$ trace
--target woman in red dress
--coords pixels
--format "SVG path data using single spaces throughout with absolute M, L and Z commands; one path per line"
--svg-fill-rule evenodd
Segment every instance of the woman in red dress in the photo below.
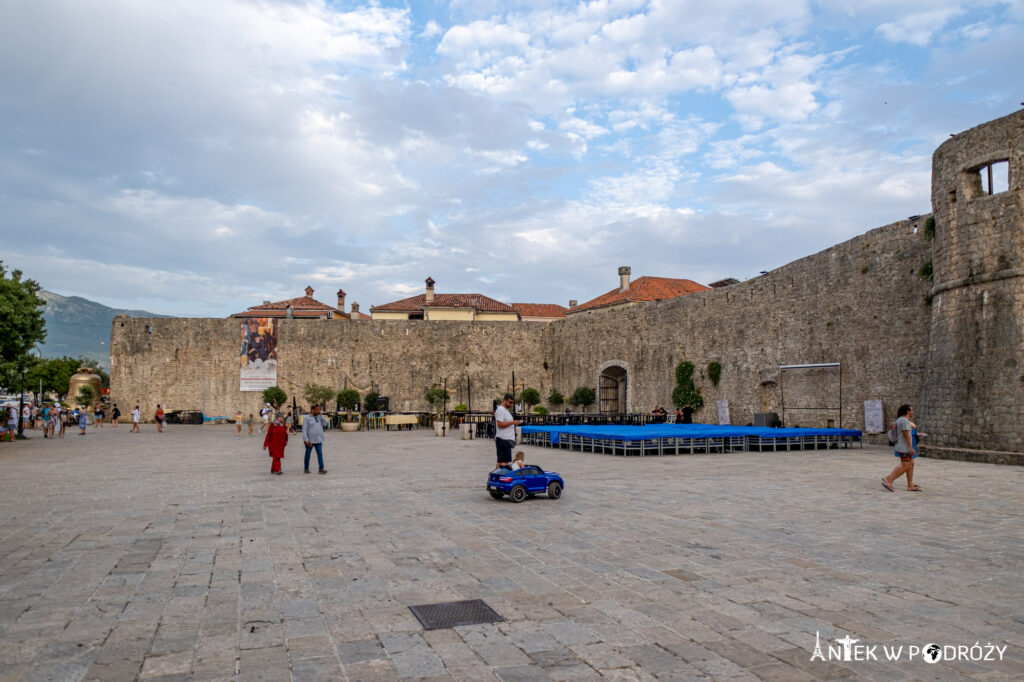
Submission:
M 271 473 L 280 475 L 283 473 L 281 469 L 281 460 L 284 456 L 284 450 L 287 444 L 288 438 L 288 431 L 281 413 L 277 413 L 273 422 L 269 427 L 266 432 L 263 448 L 269 450 L 269 455 L 272 459 L 272 464 Z

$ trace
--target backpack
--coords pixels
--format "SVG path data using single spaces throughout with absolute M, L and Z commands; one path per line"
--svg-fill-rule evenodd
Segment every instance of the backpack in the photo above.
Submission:
M 887 432 L 887 436 L 889 444 L 893 446 L 897 444 L 898 438 L 896 423 L 894 422 L 888 430 Z

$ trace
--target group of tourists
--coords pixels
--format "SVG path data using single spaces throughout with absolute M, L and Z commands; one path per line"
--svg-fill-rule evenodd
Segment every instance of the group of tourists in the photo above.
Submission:
M 686 404 L 682 408 L 676 407 L 674 414 L 676 424 L 691 424 L 694 411 L 693 406 Z M 651 413 L 652 416 L 651 423 L 668 423 L 668 413 L 664 407 L 655 405 Z
M 44 403 L 40 405 L 30 402 L 22 406 L 21 418 L 21 428 L 29 430 L 42 431 L 44 438 L 63 438 L 69 423 L 77 423 L 81 416 L 86 414 L 85 407 L 73 410 L 58 403 Z M 7 405 L 3 410 L 2 419 L 0 419 L 0 441 L 7 440 L 14 443 L 18 430 L 18 408 L 13 405 Z

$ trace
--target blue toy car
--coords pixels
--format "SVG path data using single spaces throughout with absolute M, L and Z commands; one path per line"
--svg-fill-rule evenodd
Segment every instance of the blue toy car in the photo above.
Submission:
M 561 496 L 564 486 L 564 481 L 558 473 L 552 472 L 545 472 L 540 466 L 529 465 L 515 471 L 508 468 L 498 468 L 490 472 L 487 484 L 487 490 L 493 498 L 499 499 L 507 494 L 512 502 L 518 503 L 538 493 L 546 493 L 549 498 L 557 499 Z

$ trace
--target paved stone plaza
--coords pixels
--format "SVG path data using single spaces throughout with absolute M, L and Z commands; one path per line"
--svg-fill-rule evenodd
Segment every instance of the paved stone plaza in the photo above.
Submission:
M 493 442 L 435 438 L 430 431 L 328 433 L 326 476 L 302 474 L 300 440 L 292 438 L 281 476 L 271 476 L 260 438 L 235 438 L 233 426 L 171 426 L 161 435 L 150 424 L 134 435 L 124 425 L 50 442 L 37 434 L 27 442 L 0 445 L 0 680 L 370 680 L 767 679 L 1021 679 L 1024 675 L 1024 613 L 1022 520 L 1024 468 L 932 460 L 918 462 L 919 493 L 885 491 L 879 481 L 895 460 L 880 448 L 818 452 L 625 459 L 527 447 L 527 460 L 563 473 L 567 486 L 561 501 L 538 497 L 519 505 L 490 499 L 482 487 L 493 458 Z M 480 597 L 504 617 L 503 623 L 424 631 L 407 606 Z M 881 648 L 929 644 L 1008 646 L 1001 661 L 959 661 L 885 660 Z M 847 636 L 877 647 L 878 661 L 811 662 L 817 632 L 824 648 Z

